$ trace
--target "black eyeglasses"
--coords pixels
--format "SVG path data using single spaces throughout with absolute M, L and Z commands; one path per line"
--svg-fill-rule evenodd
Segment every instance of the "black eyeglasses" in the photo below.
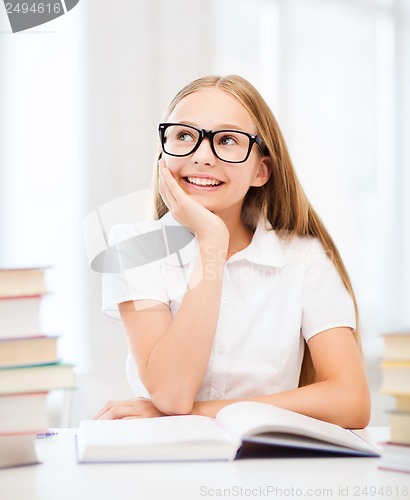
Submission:
M 225 162 L 232 163 L 242 163 L 246 161 L 250 154 L 253 144 L 257 144 L 263 154 L 268 155 L 265 145 L 259 136 L 236 130 L 216 130 L 216 131 L 201 129 L 192 126 L 179 123 L 159 123 L 159 133 L 163 152 L 169 155 L 177 157 L 182 157 L 191 155 L 198 149 L 203 139 L 208 138 L 210 142 L 211 150 L 216 157 Z

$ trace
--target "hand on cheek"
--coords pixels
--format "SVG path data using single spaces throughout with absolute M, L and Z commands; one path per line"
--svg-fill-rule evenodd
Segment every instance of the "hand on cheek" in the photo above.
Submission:
M 158 163 L 159 173 L 159 192 L 165 204 L 170 211 L 173 212 L 173 208 L 175 205 L 175 198 L 169 185 L 169 175 L 173 178 L 171 173 L 166 167 L 164 159 L 160 159 Z
M 158 161 L 159 175 L 159 192 L 165 204 L 176 220 L 189 229 L 200 239 L 210 236 L 214 237 L 215 232 L 227 234 L 229 239 L 228 231 L 223 221 L 217 216 L 203 206 L 186 193 L 180 186 L 170 170 L 166 165 L 164 158 Z

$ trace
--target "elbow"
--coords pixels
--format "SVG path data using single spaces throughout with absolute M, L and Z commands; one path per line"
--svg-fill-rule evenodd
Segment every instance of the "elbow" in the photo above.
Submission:
M 364 428 L 369 424 L 371 415 L 371 401 L 370 392 L 366 381 L 364 381 L 361 387 L 358 389 L 355 402 L 354 401 L 355 413 L 355 417 L 350 428 L 360 429 Z
M 159 392 L 155 392 L 151 394 L 151 398 L 153 403 L 157 409 L 166 415 L 187 415 L 192 412 L 194 403 L 194 399 L 192 398 L 183 397 L 181 394 L 169 394 L 171 393 L 164 394 Z
M 354 429 L 362 429 L 369 425 L 371 413 L 371 403 L 369 391 L 367 387 L 363 387 L 362 389 L 357 389 L 353 397 L 351 393 L 350 396 L 345 403 L 345 411 L 340 412 L 341 420 L 340 425 L 345 428 Z
M 366 427 L 369 423 L 371 414 L 370 403 L 370 398 L 366 398 L 369 400 L 362 400 L 360 404 L 356 408 L 356 410 L 352 416 L 348 427 L 351 429 L 362 429 Z
M 157 409 L 164 414 L 169 416 L 176 415 L 187 415 L 191 413 L 193 409 L 196 391 L 192 388 L 183 384 L 169 380 L 165 384 L 163 380 L 155 381 L 155 383 L 146 376 L 146 374 L 140 372 L 140 376 L 142 381 L 150 396 L 152 402 Z
M 351 414 L 345 416 L 340 424 L 343 427 L 349 429 L 362 429 L 366 427 L 369 423 L 370 419 L 370 410 L 364 409 L 358 409 L 355 411 L 348 412 Z

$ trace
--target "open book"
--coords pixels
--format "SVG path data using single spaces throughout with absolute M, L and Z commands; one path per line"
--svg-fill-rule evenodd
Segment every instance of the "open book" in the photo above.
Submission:
M 273 450 L 284 447 L 361 456 L 380 456 L 374 447 L 352 432 L 335 425 L 263 403 L 253 402 L 239 402 L 227 406 L 220 411 L 215 418 L 190 415 L 118 420 L 85 420 L 80 423 L 77 436 L 78 462 L 120 462 L 143 461 L 198 460 L 234 460 L 244 445 L 254 443 Z

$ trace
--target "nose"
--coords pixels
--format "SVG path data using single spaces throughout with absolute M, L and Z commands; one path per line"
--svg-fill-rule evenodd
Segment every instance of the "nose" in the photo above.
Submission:
M 212 150 L 210 141 L 210 137 L 204 137 L 199 146 L 197 150 L 193 153 L 191 158 L 194 163 L 207 165 L 211 166 L 215 164 L 216 158 Z

